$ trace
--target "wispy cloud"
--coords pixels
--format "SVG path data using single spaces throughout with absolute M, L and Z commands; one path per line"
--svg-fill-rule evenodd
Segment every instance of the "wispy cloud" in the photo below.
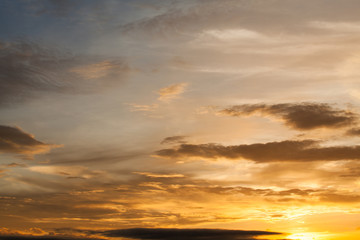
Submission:
M 60 49 L 46 47 L 33 42 L 22 40 L 23 41 L 5 42 L 0 42 L 1 46 L 0 51 L 0 69 L 1 73 L 0 80 L 1 87 L 0 92 L 0 104 L 17 102 L 36 97 L 37 93 L 47 93 L 56 92 L 61 93 L 90 92 L 99 91 L 105 87 L 123 80 L 126 74 L 130 72 L 130 68 L 126 62 L 118 59 L 114 60 L 105 60 L 99 57 L 93 56 L 77 56 L 68 51 Z
M 158 99 L 162 101 L 165 101 L 170 100 L 176 98 L 184 92 L 188 84 L 186 83 L 180 83 L 178 84 L 173 84 L 169 86 L 162 88 L 158 91 L 159 96 L 160 95 Z

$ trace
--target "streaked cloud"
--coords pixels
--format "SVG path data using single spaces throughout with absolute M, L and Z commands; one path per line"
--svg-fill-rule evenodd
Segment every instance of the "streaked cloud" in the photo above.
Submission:
M 63 176 L 69 178 L 79 178 L 88 179 L 93 177 L 97 177 L 103 174 L 104 174 L 104 172 L 99 170 L 88 170 L 86 167 L 82 166 L 34 166 L 27 168 L 31 171 L 46 174 Z
M 145 104 L 141 104 L 129 103 L 131 104 L 126 104 L 130 106 L 130 110 L 134 112 L 140 111 L 141 112 L 152 112 L 159 108 L 159 105 L 157 104 L 153 104 L 149 105 Z
M 360 159 L 360 146 L 339 146 L 323 147 L 319 145 L 319 142 L 311 140 L 293 141 L 288 141 L 261 143 L 248 144 L 228 146 L 224 146 L 220 144 L 200 144 L 196 145 L 192 144 L 180 144 L 177 148 L 163 149 L 156 152 L 156 156 L 168 158 L 181 159 L 195 158 L 216 160 L 220 158 L 233 159 L 245 159 L 252 160 L 256 162 L 270 162 L 293 161 L 331 161 L 351 159 L 354 160 Z
M 143 172 L 134 172 L 134 173 L 148 177 L 153 178 L 181 178 L 185 176 L 183 174 L 171 173 L 167 173 L 163 174 L 159 173 Z
M 130 68 L 126 62 L 122 60 L 101 60 L 101 58 L 94 56 L 77 56 L 66 50 L 43 46 L 34 42 L 23 40 L 10 42 L 0 42 L 1 46 L 0 51 L 0 69 L 1 73 L 0 80 L 1 87 L 0 94 L 0 104 L 19 102 L 24 101 L 30 98 L 37 98 L 40 93 L 63 93 L 90 92 L 99 91 L 104 87 L 123 80 Z
M 103 78 L 112 79 L 118 78 L 119 82 L 121 80 L 124 75 L 125 74 L 131 71 L 130 67 L 124 64 L 124 62 L 118 61 L 114 61 L 107 60 L 95 63 L 91 63 L 87 65 L 84 65 L 73 68 L 68 71 L 76 73 L 86 79 L 99 79 Z

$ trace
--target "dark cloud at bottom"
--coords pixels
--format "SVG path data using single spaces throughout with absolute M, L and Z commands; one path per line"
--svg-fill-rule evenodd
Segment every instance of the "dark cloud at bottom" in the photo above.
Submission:
M 50 235 L 44 236 L 40 236 L 22 235 L 10 235 L 6 236 L 0 236 L 0 240 L 100 240 L 96 238 L 85 238 L 67 237 L 52 236 Z
M 236 230 L 214 229 L 193 229 L 159 228 L 133 228 L 131 229 L 126 229 L 112 230 L 106 231 L 100 234 L 109 237 L 122 237 L 134 239 L 145 240 L 211 240 L 244 240 L 255 239 L 255 237 L 270 235 L 278 235 L 282 233 L 263 231 L 250 231 Z
M 189 229 L 167 228 L 130 228 L 128 229 L 118 229 L 102 231 L 85 230 L 75 229 L 57 229 L 56 231 L 60 233 L 68 232 L 67 234 L 38 236 L 28 235 L 0 235 L 0 240 L 86 240 L 92 240 L 108 238 L 122 238 L 142 240 L 248 240 L 259 239 L 258 237 L 273 235 L 282 235 L 282 233 L 265 231 L 253 231 L 237 230 L 215 229 Z M 82 237 L 74 236 L 75 233 L 81 233 Z M 261 238 L 261 240 L 266 240 L 268 239 Z

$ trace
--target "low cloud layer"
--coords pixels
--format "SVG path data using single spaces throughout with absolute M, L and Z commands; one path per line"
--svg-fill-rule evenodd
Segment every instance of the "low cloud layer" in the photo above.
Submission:
M 282 104 L 246 104 L 233 106 L 220 111 L 221 114 L 232 116 L 247 116 L 256 114 L 260 114 L 266 116 L 270 116 L 279 118 L 284 121 L 287 126 L 299 130 L 309 130 L 319 128 L 339 128 L 349 126 L 355 123 L 357 119 L 355 113 L 349 111 L 336 109 L 328 104 L 320 103 L 301 103 L 297 104 L 287 103 Z
M 153 229 L 143 228 L 134 228 L 132 229 L 128 229 L 112 230 L 103 232 L 103 235 L 110 237 L 125 237 L 127 238 L 145 240 L 145 239 L 160 240 L 178 240 L 182 239 L 195 240 L 216 240 L 220 239 L 227 240 L 242 240 L 255 239 L 255 237 L 267 235 L 277 235 L 281 233 L 262 231 L 250 231 L 234 230 L 212 229 L 167 229 L 157 228 Z
M 82 238 L 70 237 L 66 237 L 48 236 L 49 235 L 43 236 L 36 236 L 18 235 L 13 235 L 1 236 L 0 234 L 0 240 L 96 240 L 93 238 Z
M 35 139 L 31 134 L 25 132 L 17 127 L 12 127 L 8 126 L 0 125 L 0 153 L 12 153 L 30 155 L 48 152 L 51 148 L 58 147 L 55 145 L 47 144 Z
M 301 141 L 289 141 L 273 142 L 225 146 L 218 144 L 201 144 L 197 145 L 193 144 L 182 144 L 176 148 L 167 149 L 163 149 L 156 152 L 156 155 L 160 157 L 181 159 L 192 158 L 219 159 L 217 158 L 238 159 L 246 159 L 258 162 L 300 161 L 315 161 L 319 160 L 326 161 L 344 160 L 348 159 L 355 160 L 360 159 L 360 146 L 344 146 L 320 147 L 317 141 L 309 140 L 303 140 Z

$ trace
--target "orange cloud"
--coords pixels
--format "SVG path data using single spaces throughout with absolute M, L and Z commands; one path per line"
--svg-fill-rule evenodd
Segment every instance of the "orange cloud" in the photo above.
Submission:
M 185 83 L 181 83 L 177 84 L 173 84 L 171 85 L 160 89 L 158 93 L 161 96 L 157 99 L 164 101 L 176 98 L 177 97 L 184 92 L 186 87 L 189 84 Z

